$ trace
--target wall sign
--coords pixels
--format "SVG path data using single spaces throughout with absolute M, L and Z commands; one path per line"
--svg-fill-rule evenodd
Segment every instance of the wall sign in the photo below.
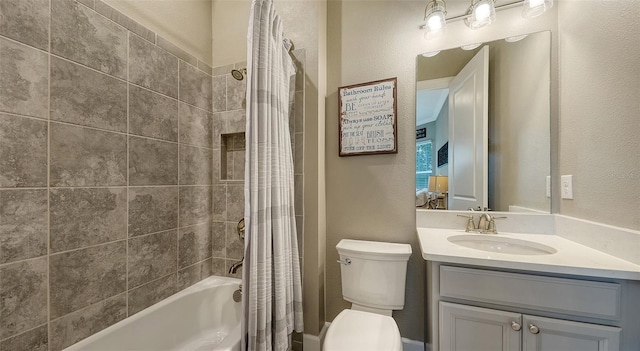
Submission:
M 425 138 L 427 133 L 426 132 L 426 127 L 424 128 L 416 129 L 416 139 L 420 139 Z
M 397 78 L 382 80 L 348 86 L 340 87 L 338 92 L 339 96 L 339 156 L 348 156 L 393 153 L 397 153 Z
M 440 167 L 445 165 L 448 164 L 448 142 L 446 142 L 438 151 L 438 153 L 437 166 Z

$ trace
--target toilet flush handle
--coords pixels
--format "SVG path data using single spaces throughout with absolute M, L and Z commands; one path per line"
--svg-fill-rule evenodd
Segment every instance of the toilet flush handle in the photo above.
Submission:
M 351 264 L 351 260 L 348 258 L 343 259 L 345 260 L 337 260 L 337 262 L 343 265 L 349 265 Z

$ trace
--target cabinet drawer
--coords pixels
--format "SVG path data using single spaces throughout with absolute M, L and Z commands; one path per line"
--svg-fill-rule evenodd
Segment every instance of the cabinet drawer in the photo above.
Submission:
M 620 284 L 551 277 L 446 266 L 440 266 L 440 296 L 447 297 L 551 312 L 612 320 L 620 320 L 621 288 Z

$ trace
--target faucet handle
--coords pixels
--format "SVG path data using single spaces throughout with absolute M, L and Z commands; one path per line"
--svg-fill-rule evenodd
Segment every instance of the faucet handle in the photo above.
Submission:
M 484 232 L 492 234 L 497 234 L 497 230 L 495 222 L 496 219 L 505 219 L 508 217 L 504 216 L 492 216 L 488 221 L 486 231 Z
M 475 225 L 473 216 L 471 215 L 467 215 L 457 214 L 457 216 L 467 218 L 467 222 L 465 232 L 469 232 L 474 230 L 477 229 Z

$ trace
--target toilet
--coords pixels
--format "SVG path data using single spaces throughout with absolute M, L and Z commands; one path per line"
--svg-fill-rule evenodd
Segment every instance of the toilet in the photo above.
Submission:
M 330 325 L 325 337 L 323 351 L 368 350 L 366 351 L 402 351 L 401 335 L 395 321 L 391 316 L 393 310 L 400 310 L 404 308 L 405 287 L 407 263 L 412 251 L 410 245 L 393 243 L 342 239 L 336 247 L 340 257 L 342 289 L 343 298 L 352 304 L 351 308 L 341 311 Z

